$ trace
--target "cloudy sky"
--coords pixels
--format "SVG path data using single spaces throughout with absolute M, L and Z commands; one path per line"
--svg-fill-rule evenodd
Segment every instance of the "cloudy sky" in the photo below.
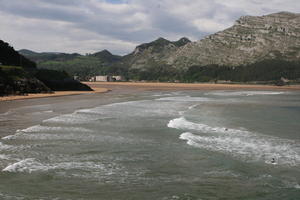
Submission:
M 9 43 L 17 49 L 25 48 L 40 52 L 44 51 L 59 52 L 70 52 L 89 53 L 101 50 L 106 49 L 116 54 L 125 54 L 133 51 L 134 47 L 140 43 L 149 42 L 159 37 L 163 37 L 172 40 L 176 40 L 184 36 L 188 37 L 192 40 L 198 40 L 207 35 L 224 29 L 231 26 L 237 18 L 243 15 L 263 15 L 281 11 L 300 12 L 300 4 L 299 0 L 0 0 L 0 39 L 4 40 Z

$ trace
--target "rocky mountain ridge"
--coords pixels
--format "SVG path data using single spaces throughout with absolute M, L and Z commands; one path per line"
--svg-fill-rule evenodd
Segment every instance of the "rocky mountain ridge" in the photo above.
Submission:
M 82 80 L 88 80 L 88 77 L 98 75 L 122 75 L 131 80 L 185 81 L 193 82 L 199 81 L 231 80 L 236 82 L 257 81 L 267 81 L 278 80 L 283 77 L 295 80 L 300 78 L 300 14 L 285 12 L 281 12 L 263 16 L 244 16 L 239 18 L 232 27 L 208 36 L 196 42 L 192 42 L 186 38 L 182 38 L 177 41 L 170 41 L 163 38 L 159 38 L 152 42 L 142 44 L 136 47 L 132 53 L 124 56 L 117 56 L 112 54 L 106 50 L 92 54 L 82 55 L 66 60 L 70 55 L 58 54 L 63 57 L 55 60 L 50 57 L 47 61 L 38 62 L 38 68 L 63 70 L 72 75 L 78 76 Z
M 167 64 L 175 66 L 178 68 L 187 68 L 194 65 L 199 65 L 203 66 L 212 64 L 234 66 L 251 64 L 265 59 L 282 58 L 288 60 L 300 60 L 300 14 L 284 12 L 277 13 L 259 17 L 251 16 L 244 16 L 237 20 L 233 26 L 227 29 L 208 36 L 205 38 L 196 42 L 190 43 L 180 48 L 168 57 Z
M 170 41 L 160 37 L 156 40 L 152 42 L 142 44 L 136 47 L 134 51 L 130 54 L 127 55 L 123 57 L 121 62 L 126 65 L 130 68 L 136 69 L 140 69 L 144 67 L 149 67 L 153 65 L 159 65 L 164 63 L 164 59 L 165 61 L 171 54 L 176 52 L 179 48 L 191 42 L 188 38 L 183 37 L 177 41 Z

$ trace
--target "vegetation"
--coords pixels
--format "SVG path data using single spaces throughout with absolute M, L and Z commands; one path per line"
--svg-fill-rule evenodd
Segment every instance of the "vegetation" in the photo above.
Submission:
M 89 87 L 77 81 L 72 78 L 65 72 L 58 71 L 52 70 L 41 70 L 36 68 L 36 64 L 32 61 L 19 54 L 13 47 L 9 46 L 9 44 L 4 42 L 0 40 L 0 95 L 15 94 L 37 93 L 44 92 L 51 92 L 50 88 L 53 90 L 92 90 Z
M 48 61 L 40 63 L 39 64 L 39 68 L 44 69 L 50 69 L 62 71 L 66 71 L 69 74 L 73 76 L 78 76 L 82 79 L 86 79 L 88 77 L 92 76 L 105 74 L 107 70 L 107 68 L 103 62 L 96 57 L 90 56 L 80 56 L 76 58 L 71 60 L 65 61 Z
M 79 91 L 92 91 L 92 89 L 86 85 L 83 84 L 77 81 L 72 78 L 64 71 L 60 71 L 45 69 L 39 69 L 35 75 L 36 77 L 48 86 L 51 90 L 58 91 L 74 90 Z M 51 79 L 49 78 L 50 76 L 51 78 Z
M 267 81 L 275 81 L 279 80 L 283 77 L 292 80 L 296 80 L 300 78 L 300 62 L 293 61 L 277 60 L 266 60 L 258 62 L 245 66 L 239 66 L 235 67 L 214 65 L 208 66 L 196 66 L 190 67 L 188 71 L 185 74 L 183 80 L 187 82 L 202 82 L 222 80 L 226 80 L 236 82 L 244 82 Z
M 272 51 L 272 55 L 277 59 L 267 59 L 258 61 L 251 64 L 237 66 L 229 65 L 193 65 L 196 61 L 190 63 L 183 59 L 182 66 L 176 66 L 166 64 L 166 59 L 170 53 L 174 52 L 178 47 L 183 46 L 190 42 L 186 37 L 174 42 L 160 38 L 152 42 L 139 45 L 133 53 L 121 57 L 112 54 L 106 50 L 93 54 L 88 54 L 84 56 L 73 54 L 51 53 L 37 53 L 26 50 L 21 51 L 36 60 L 40 69 L 46 69 L 57 70 L 74 76 L 78 76 L 81 80 L 88 80 L 91 76 L 102 75 L 121 75 L 130 80 L 142 81 L 183 82 L 243 82 L 276 83 L 282 78 L 299 81 L 300 75 L 300 61 L 295 59 L 295 55 L 284 56 L 278 51 Z M 45 81 L 45 79 L 40 77 L 41 80 Z M 44 60 L 45 57 L 49 60 Z
M 18 52 L 31 60 L 35 61 L 36 62 L 42 62 L 50 60 L 55 61 L 64 61 L 71 60 L 81 55 L 76 53 L 71 54 L 63 53 L 37 53 L 29 50 L 23 49 Z
M 0 96 L 2 96 L 8 94 L 21 94 L 34 93 L 47 92 L 51 92 L 51 90 L 47 87 L 40 81 L 32 76 L 20 66 L 0 66 Z
M 292 80 L 296 80 L 300 78 L 300 62 L 293 61 L 279 60 L 266 60 L 243 66 L 239 66 L 235 67 L 227 66 L 210 65 L 206 66 L 192 66 L 186 71 L 179 70 L 166 65 L 154 66 L 154 65 L 148 68 L 140 70 L 141 69 L 131 69 L 128 74 L 128 78 L 133 80 L 162 81 L 169 81 L 192 82 L 216 82 L 220 80 L 234 82 L 274 82 L 278 81 L 283 77 Z
M 16 51 L 15 51 L 13 47 L 12 47 L 7 43 L 1 40 L 0 41 L 0 63 L 2 63 L 2 65 L 21 66 L 25 68 L 36 68 L 36 64 L 30 60 L 21 55 Z
M 97 75 L 104 75 L 117 72 L 115 71 L 124 71 L 123 69 L 117 66 L 113 65 L 115 62 L 119 61 L 121 57 L 112 54 L 106 50 L 92 54 L 88 54 L 84 56 L 77 54 L 52 53 L 38 53 L 27 50 L 21 50 L 20 52 L 24 55 L 38 63 L 38 68 L 43 69 L 49 69 L 68 72 L 67 73 L 72 76 L 78 76 L 82 80 L 87 80 L 89 77 Z

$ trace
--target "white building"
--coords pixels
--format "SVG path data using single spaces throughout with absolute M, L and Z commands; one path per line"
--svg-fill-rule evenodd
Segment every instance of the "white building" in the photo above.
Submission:
M 109 76 L 95 76 L 95 81 L 98 82 L 108 82 L 109 80 Z
M 115 81 L 123 81 L 124 79 L 124 77 L 122 76 L 112 76 L 113 79 L 115 79 Z
M 120 81 L 124 81 L 124 77 L 122 76 L 109 76 L 105 75 L 107 76 L 95 76 L 90 78 L 89 81 L 92 82 L 109 82 Z

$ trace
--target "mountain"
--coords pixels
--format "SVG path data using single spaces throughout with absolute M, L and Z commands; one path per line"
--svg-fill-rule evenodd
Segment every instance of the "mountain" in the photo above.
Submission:
M 38 63 L 50 60 L 55 61 L 64 61 L 71 60 L 81 55 L 77 53 L 70 54 L 64 53 L 47 52 L 39 53 L 29 50 L 25 49 L 21 49 L 23 50 L 19 50 L 19 53 L 24 56 L 31 60 L 32 60 Z
M 277 83 L 282 77 L 300 82 L 300 14 L 281 12 L 263 16 L 244 16 L 237 20 L 233 26 L 227 29 L 208 36 L 201 40 L 194 42 L 184 42 L 177 46 L 173 43 L 161 38 L 153 42 L 141 45 L 136 48 L 134 52 L 122 58 L 123 64 L 128 65 L 128 75 L 129 79 L 140 80 L 176 81 L 189 82 L 202 82 L 223 80 L 235 82 L 244 82 Z
M 245 65 L 269 59 L 281 59 L 291 61 L 295 61 L 300 59 L 300 14 L 284 12 L 277 13 L 259 17 L 251 16 L 244 16 L 237 20 L 233 26 L 227 29 L 208 36 L 205 38 L 196 42 L 190 43 L 180 48 L 167 58 L 167 64 L 173 66 L 180 68 L 187 68 L 191 66 L 198 65 L 204 66 L 213 64 L 227 66 L 234 66 Z
M 20 94 L 29 93 L 50 92 L 50 90 L 47 86 L 32 75 L 36 69 L 36 64 L 27 58 L 21 55 L 12 47 L 7 43 L 1 40 L 0 41 L 0 96 L 8 94 Z
M 81 54 L 51 53 L 38 53 L 28 50 L 20 50 L 19 52 L 25 56 L 37 62 L 38 68 L 43 69 L 49 69 L 61 71 L 65 71 L 72 76 L 78 76 L 79 79 L 86 80 L 91 76 L 104 74 L 113 73 L 118 70 L 119 67 L 111 66 L 115 63 L 120 61 L 122 57 L 117 55 L 112 54 L 107 50 L 100 51 L 92 54 L 80 55 Z
M 0 96 L 11 94 L 41 93 L 42 92 L 51 92 L 51 90 L 91 90 L 91 88 L 75 80 L 66 73 L 53 70 L 42 70 L 36 68 L 36 63 L 25 57 L 18 52 L 6 42 L 0 40 Z M 21 52 L 33 55 L 37 53 L 28 50 L 24 50 Z
M 67 55 L 61 53 L 50 56 L 43 57 L 39 54 L 40 58 L 33 52 L 20 52 L 38 62 L 38 68 L 63 70 L 86 81 L 90 76 L 99 75 L 122 75 L 131 80 L 166 81 L 200 82 L 224 80 L 237 82 L 274 81 L 279 81 L 282 77 L 289 79 L 300 81 L 300 14 L 285 12 L 281 12 L 263 16 L 244 16 L 239 18 L 232 27 L 208 36 L 196 42 L 192 42 L 186 38 L 182 38 L 177 41 L 170 41 L 161 37 L 151 42 L 138 45 L 133 52 L 123 57 L 111 54 L 109 51 L 105 50 L 92 54 L 88 54 L 84 56 L 77 54 L 68 54 Z
M 30 60 L 25 57 L 21 55 L 16 51 L 15 51 L 13 47 L 12 47 L 7 43 L 1 40 L 0 41 L 0 63 L 3 65 L 8 65 L 21 66 L 25 68 L 36 68 L 36 64 Z
M 124 56 L 122 59 L 122 64 L 126 64 L 129 68 L 134 69 L 140 69 L 149 67 L 153 67 L 155 65 L 160 65 L 164 63 L 164 60 L 171 56 L 174 53 L 181 47 L 191 42 L 189 39 L 185 38 L 181 38 L 180 40 L 172 42 L 163 38 L 158 38 L 158 39 L 152 42 L 142 44 L 136 47 L 134 51 L 128 55 Z
M 121 58 L 121 56 L 114 55 L 112 54 L 107 50 L 102 50 L 104 51 L 97 52 L 93 54 L 89 55 L 92 56 L 94 56 L 101 60 L 101 61 L 105 63 L 105 62 L 108 63 L 119 61 Z

